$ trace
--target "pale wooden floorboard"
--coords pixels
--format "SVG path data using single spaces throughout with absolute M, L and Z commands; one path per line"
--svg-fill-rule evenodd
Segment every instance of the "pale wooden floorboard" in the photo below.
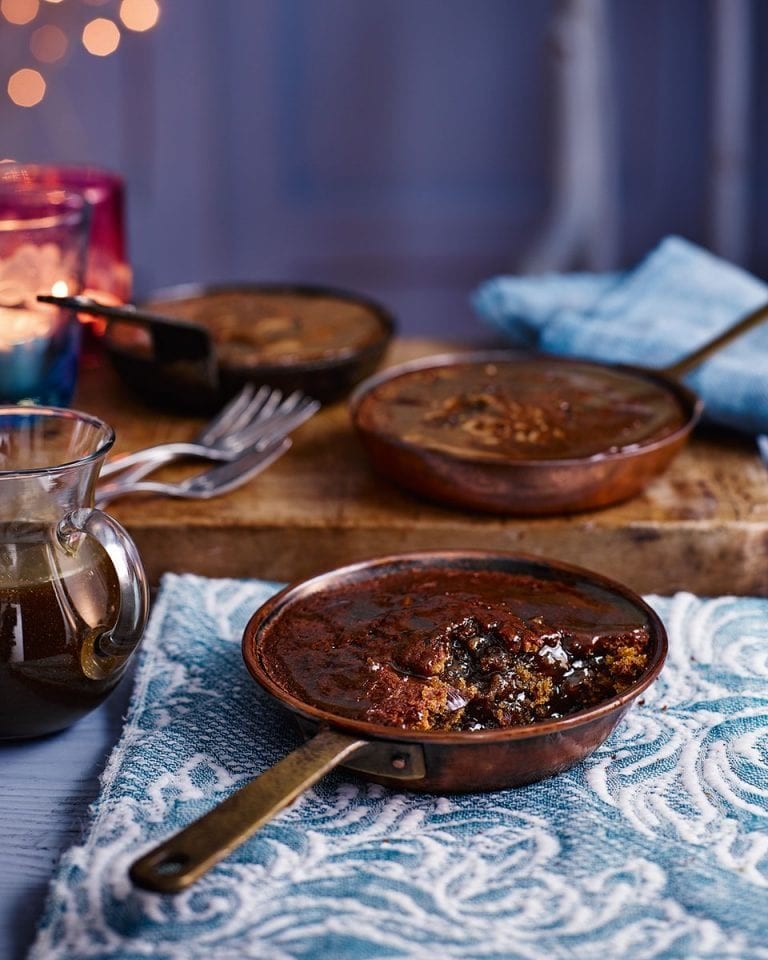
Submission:
M 63 733 L 32 741 L 0 743 L 0 956 L 6 960 L 21 960 L 30 945 L 43 905 L 49 881 L 62 852 L 79 839 L 87 822 L 88 805 L 97 797 L 99 777 L 111 749 L 119 736 L 130 695 L 133 677 L 129 676 L 100 708 Z

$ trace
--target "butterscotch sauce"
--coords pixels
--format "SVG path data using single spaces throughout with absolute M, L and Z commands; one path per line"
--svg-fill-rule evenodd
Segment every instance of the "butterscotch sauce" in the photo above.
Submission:
M 207 327 L 211 333 L 218 361 L 229 368 L 259 364 L 283 365 L 324 360 L 339 357 L 376 343 L 382 337 L 382 321 L 374 310 L 361 302 L 323 295 L 303 296 L 299 294 L 251 291 L 223 291 L 184 299 L 158 300 L 145 304 L 147 310 L 165 316 L 194 321 Z M 134 325 L 112 323 L 109 335 L 114 344 L 132 351 L 149 353 L 151 341 L 147 332 Z
M 559 362 L 541 358 L 492 362 L 468 362 L 404 372 L 373 387 L 359 402 L 356 416 L 360 428 L 419 447 L 462 458 L 491 462 L 518 460 L 563 460 L 596 457 L 626 451 L 660 441 L 686 424 L 686 414 L 673 392 L 651 379 L 612 368 L 575 361 Z

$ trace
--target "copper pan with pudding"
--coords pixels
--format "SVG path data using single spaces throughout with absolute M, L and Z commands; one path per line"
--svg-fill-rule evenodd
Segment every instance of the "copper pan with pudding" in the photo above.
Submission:
M 605 740 L 633 701 L 657 678 L 667 652 L 666 630 L 653 610 L 628 588 L 589 571 L 537 558 L 500 553 L 439 551 L 384 557 L 333 570 L 285 588 L 254 613 L 244 632 L 243 654 L 247 668 L 260 687 L 293 714 L 307 742 L 202 818 L 137 861 L 130 876 L 141 887 L 169 892 L 185 888 L 329 770 L 339 765 L 394 789 L 442 793 L 489 791 L 519 786 L 557 774 L 584 759 Z
M 701 403 L 686 386 L 638 369 L 501 351 L 442 355 L 404 364 L 372 377 L 358 388 L 351 400 L 352 421 L 375 470 L 411 492 L 449 505 L 491 512 L 527 515 L 566 513 L 606 506 L 633 496 L 664 470 L 685 442 L 701 413 Z
M 633 497 L 666 468 L 684 444 L 703 412 L 703 402 L 680 380 L 718 350 L 764 321 L 768 313 L 767 304 L 741 318 L 724 332 L 668 367 L 659 370 L 508 351 L 455 353 L 418 360 L 385 371 L 360 384 L 350 400 L 351 417 L 375 470 L 409 491 L 452 506 L 499 513 L 533 515 L 568 513 L 604 507 Z

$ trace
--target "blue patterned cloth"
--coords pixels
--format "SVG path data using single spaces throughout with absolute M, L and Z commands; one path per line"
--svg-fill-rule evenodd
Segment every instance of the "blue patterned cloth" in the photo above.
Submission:
M 477 314 L 503 331 L 515 344 L 555 354 L 659 368 L 678 360 L 728 327 L 742 315 L 768 301 L 768 286 L 748 273 L 679 237 L 667 237 L 636 268 L 625 273 L 499 277 L 484 282 L 472 297 Z M 705 400 L 707 418 L 724 425 L 752 433 L 768 433 L 768 322 L 733 342 L 689 375 L 685 380 Z
M 155 606 L 125 730 L 106 768 L 85 839 L 64 856 L 53 882 L 31 960 L 135 960 L 144 956 L 162 960 L 358 960 L 362 958 L 635 960 L 657 958 L 768 959 L 768 599 L 650 598 L 670 630 L 670 656 L 662 675 L 593 757 L 569 772 L 523 789 L 462 797 L 397 793 L 335 771 L 184 894 L 164 896 L 134 890 L 126 875 L 131 861 L 284 755 L 299 742 L 287 715 L 261 695 L 242 665 L 238 646 L 248 616 L 275 589 L 270 584 L 168 576 Z

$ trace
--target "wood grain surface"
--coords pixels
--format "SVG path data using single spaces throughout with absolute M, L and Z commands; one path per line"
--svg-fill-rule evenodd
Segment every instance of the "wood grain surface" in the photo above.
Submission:
M 542 555 L 580 564 L 621 580 L 640 592 L 670 593 L 683 588 L 703 595 L 768 594 L 768 474 L 751 439 L 698 433 L 665 474 L 634 500 L 603 510 L 571 516 L 538 519 L 503 517 L 460 511 L 422 501 L 374 475 L 351 428 L 345 403 L 325 409 L 295 434 L 294 448 L 270 469 L 239 490 L 211 501 L 198 502 L 141 496 L 114 501 L 109 510 L 128 527 L 137 542 L 153 582 L 167 570 L 210 575 L 290 580 L 360 558 L 400 551 L 433 548 L 492 548 Z M 192 437 L 201 423 L 147 409 L 126 391 L 107 368 L 85 371 L 76 404 L 109 420 L 118 432 L 117 451 L 126 451 L 167 440 Z M 405 340 L 394 344 L 389 363 L 443 351 L 453 345 L 427 340 Z M 168 476 L 179 476 L 193 467 L 168 469 Z

